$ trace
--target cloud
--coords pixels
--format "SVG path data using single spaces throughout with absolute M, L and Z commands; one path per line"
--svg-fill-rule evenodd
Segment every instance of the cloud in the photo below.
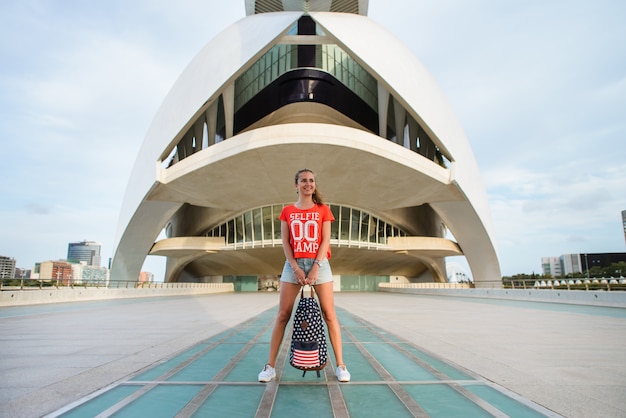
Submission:
M 540 257 L 555 256 L 569 253 L 592 252 L 616 252 L 623 251 L 624 238 L 621 229 L 621 210 L 626 209 L 626 202 L 620 190 L 626 190 L 626 177 L 620 174 L 626 170 L 626 163 L 616 167 L 606 167 L 591 174 L 577 167 L 578 163 L 574 162 L 544 172 L 519 169 L 509 169 L 504 166 L 487 172 L 489 196 L 503 271 L 508 275 L 526 272 L 535 265 L 535 272 L 539 272 Z
M 23 208 L 24 212 L 28 214 L 37 215 L 48 215 L 50 212 L 49 208 L 41 204 L 37 203 L 29 203 L 23 206 Z

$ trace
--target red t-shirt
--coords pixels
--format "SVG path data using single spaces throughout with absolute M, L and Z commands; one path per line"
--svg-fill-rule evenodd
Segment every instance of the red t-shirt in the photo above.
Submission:
M 327 205 L 314 205 L 311 209 L 303 210 L 296 208 L 293 204 L 283 207 L 279 220 L 288 222 L 290 234 L 290 242 L 295 258 L 315 258 L 322 240 L 322 230 L 323 222 L 328 221 L 334 221 L 335 219 L 330 209 Z M 329 247 L 325 258 L 330 259 L 331 255 Z

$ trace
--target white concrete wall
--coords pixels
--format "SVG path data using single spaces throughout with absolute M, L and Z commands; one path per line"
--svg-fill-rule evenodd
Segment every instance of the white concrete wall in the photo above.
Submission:
M 622 291 L 595 291 L 573 290 L 529 289 L 510 289 L 476 288 L 467 289 L 459 288 L 421 288 L 417 287 L 411 288 L 391 287 L 379 286 L 379 291 L 437 296 L 449 296 L 483 298 L 527 301 L 538 302 L 548 302 L 626 308 L 626 292 Z
M 146 287 L 142 288 L 98 288 L 92 287 L 86 288 L 82 287 L 66 288 L 53 288 L 26 290 L 3 290 L 0 294 L 0 307 L 69 302 L 130 298 L 199 295 L 234 292 L 234 285 L 230 283 L 222 283 L 218 284 L 189 284 L 190 286 L 175 288 Z

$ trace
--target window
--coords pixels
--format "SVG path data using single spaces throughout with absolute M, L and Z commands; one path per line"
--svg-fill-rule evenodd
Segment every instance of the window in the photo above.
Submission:
M 226 243 L 232 245 L 237 244 L 261 246 L 266 245 L 281 245 L 275 241 L 281 240 L 281 223 L 279 218 L 283 205 L 273 205 L 253 209 L 245 212 L 222 224 L 209 229 L 204 235 L 210 237 L 224 237 Z M 375 245 L 386 245 L 388 237 L 406 236 L 405 232 L 397 227 L 373 216 L 365 211 L 353 208 L 330 204 L 330 208 L 336 221 L 331 224 L 331 244 L 340 242 L 350 242 L 350 245 L 361 243 L 368 246 Z

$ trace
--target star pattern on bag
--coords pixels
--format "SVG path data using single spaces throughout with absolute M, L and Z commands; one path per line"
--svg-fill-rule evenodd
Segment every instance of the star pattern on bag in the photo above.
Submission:
M 306 298 L 302 297 L 299 302 L 294 317 L 294 323 L 290 355 L 290 364 L 294 367 L 304 370 L 314 367 L 323 367 L 328 359 L 327 347 L 321 310 L 317 301 L 314 297 Z M 319 361 L 315 361 L 317 356 L 319 356 Z M 313 342 L 317 342 L 317 344 L 310 344 Z M 311 366 L 315 364 L 318 366 Z

